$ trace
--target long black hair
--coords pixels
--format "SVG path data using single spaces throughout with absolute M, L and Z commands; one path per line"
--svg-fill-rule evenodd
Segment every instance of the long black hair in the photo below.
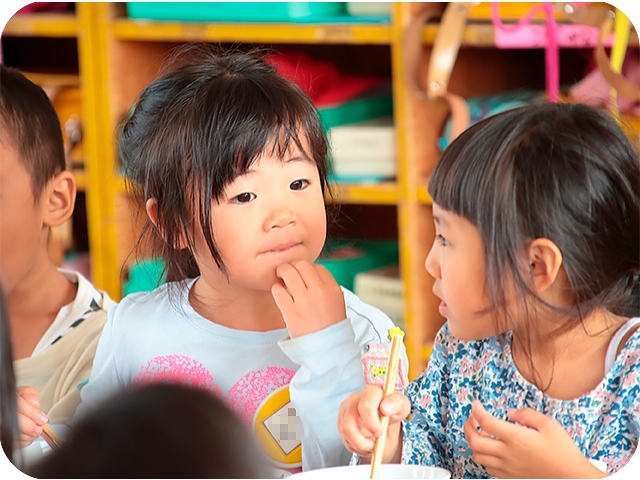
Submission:
M 161 76 L 145 88 L 134 105 L 133 112 L 123 125 L 119 141 L 119 149 L 127 179 L 141 204 L 152 198 L 157 200 L 157 220 L 161 233 L 147 222 L 144 231 L 152 230 L 150 254 L 163 257 L 167 265 L 167 281 L 197 277 L 199 270 L 190 248 L 178 249 L 179 238 L 186 238 L 189 248 L 193 245 L 193 222 L 199 222 L 211 255 L 224 273 L 225 268 L 216 246 L 210 220 L 211 203 L 219 198 L 228 184 L 248 170 L 261 154 L 268 152 L 283 158 L 294 144 L 317 166 L 323 191 L 327 181 L 327 142 L 316 110 L 310 98 L 295 84 L 277 74 L 273 67 L 255 54 L 239 53 L 216 55 L 204 49 L 182 55 L 190 61 Z
M 488 118 L 469 128 L 446 149 L 436 166 L 429 184 L 429 191 L 434 202 L 444 209 L 462 216 L 478 228 L 482 239 L 487 291 L 491 294 L 495 314 L 505 313 L 505 281 L 512 281 L 533 324 L 535 308 L 553 308 L 536 295 L 530 287 L 529 278 L 522 267 L 527 245 L 535 238 L 550 238 L 560 249 L 574 300 L 569 309 L 554 309 L 565 319 L 554 334 L 571 329 L 597 308 L 615 312 L 628 305 L 636 276 L 640 270 L 640 164 L 637 148 L 608 114 L 583 104 L 555 104 L 541 103 L 514 109 Z M 516 327 L 511 318 L 497 318 L 509 322 L 510 329 Z

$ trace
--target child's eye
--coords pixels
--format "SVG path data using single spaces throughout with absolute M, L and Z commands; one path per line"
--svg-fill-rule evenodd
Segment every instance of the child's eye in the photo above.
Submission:
M 442 247 L 446 246 L 450 243 L 440 234 L 437 234 L 436 237 L 436 241 L 438 241 Z
M 248 192 L 247 192 L 240 194 L 232 198 L 231 201 L 235 203 L 247 203 L 255 199 L 256 195 L 252 193 Z
M 305 188 L 305 187 L 309 185 L 309 181 L 308 180 L 300 179 L 302 180 L 297 180 L 293 182 L 289 185 L 292 190 L 301 190 Z

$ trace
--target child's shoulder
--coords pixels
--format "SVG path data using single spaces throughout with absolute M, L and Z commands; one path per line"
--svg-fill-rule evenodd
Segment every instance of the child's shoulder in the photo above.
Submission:
M 188 301 L 188 293 L 192 281 L 183 281 L 181 282 L 170 282 L 162 285 L 151 291 L 131 293 L 123 298 L 114 309 L 112 316 L 152 315 L 156 312 L 163 312 L 163 317 L 177 307 Z

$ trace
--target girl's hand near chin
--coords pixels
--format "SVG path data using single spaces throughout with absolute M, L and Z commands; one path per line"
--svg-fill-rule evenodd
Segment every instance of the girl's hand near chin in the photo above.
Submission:
M 273 297 L 282 314 L 291 338 L 294 338 L 318 331 L 344 320 L 346 316 L 346 309 L 344 296 L 340 287 L 326 267 L 303 260 L 296 260 L 289 263 L 279 265 L 276 269 L 276 274 L 282 283 L 275 283 L 271 289 Z
M 474 401 L 473 410 L 464 426 L 464 431 L 476 462 L 486 467 L 490 474 L 499 478 L 602 478 L 609 476 L 592 465 L 575 444 L 570 436 L 557 421 L 541 413 L 529 408 L 509 411 L 509 418 L 518 424 L 509 422 L 491 416 L 478 401 Z

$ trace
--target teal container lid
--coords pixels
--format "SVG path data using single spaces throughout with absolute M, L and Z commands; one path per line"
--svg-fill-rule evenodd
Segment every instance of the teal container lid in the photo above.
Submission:
M 153 20 L 207 22 L 288 22 L 311 21 L 335 17 L 343 17 L 347 16 L 345 2 L 127 2 L 127 13 L 130 18 Z
M 383 96 L 361 97 L 333 107 L 319 108 L 318 112 L 323 128 L 326 131 L 333 127 L 349 124 L 362 122 L 382 117 L 392 116 L 393 112 L 393 102 L 391 96 L 385 95 Z

